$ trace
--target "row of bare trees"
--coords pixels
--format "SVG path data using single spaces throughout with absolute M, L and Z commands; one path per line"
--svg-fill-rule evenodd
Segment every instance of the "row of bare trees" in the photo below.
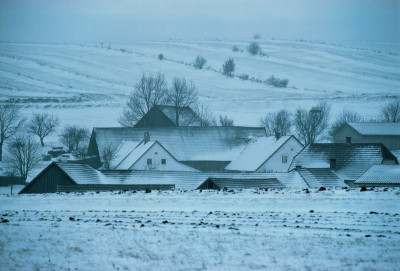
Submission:
M 158 105 L 171 105 L 175 110 L 175 122 L 177 126 L 182 126 L 189 125 L 192 123 L 181 120 L 181 115 L 186 106 L 193 108 L 200 118 L 200 125 L 207 126 L 217 125 L 217 120 L 208 107 L 199 103 L 198 92 L 196 87 L 193 82 L 188 81 L 184 78 L 173 78 L 172 83 L 168 86 L 164 75 L 160 73 L 156 75 L 147 75 L 143 74 L 139 82 L 134 86 L 134 90 L 130 96 L 125 108 L 119 119 L 119 123 L 125 127 L 133 127 L 144 115 L 148 113 L 153 106 Z M 233 120 L 225 116 L 220 116 L 220 124 L 224 126 L 233 126 Z
M 299 139 L 306 145 L 317 142 L 323 138 L 329 139 L 345 122 L 359 122 L 366 121 L 356 112 L 347 110 L 343 110 L 330 126 L 329 124 L 330 106 L 327 102 L 323 101 L 313 106 L 309 110 L 302 108 L 298 108 L 292 116 L 287 110 L 281 110 L 275 113 L 270 113 L 260 119 L 261 125 L 265 127 L 268 136 L 277 135 L 288 135 L 292 133 L 292 129 L 293 127 Z M 377 119 L 369 121 L 377 122 L 400 123 L 400 100 L 395 100 L 384 105 L 381 110 L 380 114 Z
M 0 162 L 5 162 L 10 172 L 21 176 L 25 179 L 30 171 L 37 166 L 42 159 L 43 152 L 41 148 L 45 145 L 44 140 L 50 135 L 55 133 L 59 123 L 58 117 L 50 114 L 40 113 L 33 113 L 31 119 L 26 119 L 22 117 L 18 108 L 14 105 L 10 104 L 0 103 Z M 89 137 L 89 130 L 75 126 L 69 126 L 64 128 L 63 132 L 59 135 L 59 141 L 68 147 L 69 151 L 80 157 L 84 156 L 86 152 L 86 147 L 84 143 Z M 3 151 L 6 144 L 7 156 L 3 157 Z M 34 136 L 38 137 L 38 141 L 34 140 Z

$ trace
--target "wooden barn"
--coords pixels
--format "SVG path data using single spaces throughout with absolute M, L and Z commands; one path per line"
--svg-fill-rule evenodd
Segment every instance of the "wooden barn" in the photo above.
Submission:
M 400 123 L 361 123 L 347 122 L 337 129 L 333 135 L 333 143 L 381 143 L 385 145 L 389 150 L 400 150 Z
M 172 184 L 159 184 L 155 183 L 149 184 L 144 183 L 134 184 L 127 182 L 116 182 L 112 179 L 108 179 L 100 172 L 84 164 L 60 163 L 53 162 L 46 167 L 23 188 L 18 194 L 46 193 L 67 192 L 102 191 L 144 190 L 147 189 L 171 190 L 176 187 Z

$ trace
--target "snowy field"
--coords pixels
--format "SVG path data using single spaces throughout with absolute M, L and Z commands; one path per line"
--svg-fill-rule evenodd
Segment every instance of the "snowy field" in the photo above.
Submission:
M 265 55 L 252 56 L 245 50 L 252 40 L 212 40 L 210 41 L 188 41 L 140 42 L 132 44 L 50 44 L 28 43 L 0 43 L 0 100 L 15 103 L 22 107 L 25 115 L 29 115 L 33 110 L 57 114 L 61 121 L 60 129 L 65 125 L 80 124 L 90 129 L 94 126 L 101 127 L 119 126 L 117 119 L 136 83 L 143 73 L 164 73 L 168 82 L 174 77 L 183 77 L 194 82 L 199 91 L 200 100 L 204 103 L 217 115 L 226 114 L 233 118 L 236 125 L 258 125 L 260 117 L 267 113 L 285 108 L 292 112 L 299 106 L 309 107 L 318 100 L 327 99 L 332 105 L 332 117 L 345 108 L 357 111 L 366 119 L 375 118 L 383 104 L 392 98 L 400 96 L 400 44 L 380 43 L 362 43 L 332 44 L 320 42 L 275 40 L 257 40 Z M 235 77 L 229 78 L 221 74 L 222 63 L 231 56 L 236 62 Z M 287 88 L 276 88 L 257 81 L 266 79 L 272 75 L 279 78 L 290 80 Z M 208 59 L 204 70 L 196 70 L 192 65 L 195 59 L 199 55 Z M 243 80 L 237 77 L 246 74 L 252 80 Z M 238 46 L 239 52 L 231 51 L 234 46 Z M 159 54 L 164 54 L 164 60 L 157 59 Z
M 9 188 L 0 188 L 1 221 L 0 226 L 0 270 L 397 270 L 400 265 L 400 189 L 379 190 L 362 192 L 358 190 L 333 190 L 322 191 L 310 190 L 310 194 L 302 190 L 246 191 L 236 193 L 199 191 L 151 192 L 100 193 L 45 195 L 9 195 Z

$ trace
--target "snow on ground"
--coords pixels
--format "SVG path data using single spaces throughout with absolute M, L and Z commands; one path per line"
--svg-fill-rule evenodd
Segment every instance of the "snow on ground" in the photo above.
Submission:
M 399 96 L 400 78 L 400 56 L 397 52 L 399 44 L 353 43 L 337 45 L 319 42 L 274 40 L 257 40 L 266 56 L 252 56 L 245 49 L 252 40 L 230 41 L 183 41 L 149 42 L 126 44 L 83 44 L 0 43 L 0 99 L 19 104 L 27 116 L 33 111 L 42 111 L 57 114 L 61 120 L 61 126 L 78 123 L 89 128 L 96 126 L 117 126 L 119 115 L 134 85 L 143 73 L 164 73 L 169 82 L 176 76 L 183 77 L 194 82 L 198 88 L 201 101 L 208 105 L 215 114 L 226 114 L 232 117 L 237 125 L 257 125 L 260 117 L 269 112 L 285 108 L 292 112 L 299 106 L 311 106 L 316 100 L 327 99 L 331 102 L 333 116 L 345 108 L 357 111 L 366 118 L 373 118 L 378 114 L 380 106 L 390 98 Z M 246 74 L 253 80 L 242 80 L 237 77 L 229 78 L 221 75 L 222 64 L 229 57 L 233 57 L 236 63 L 235 76 Z M 288 88 L 276 88 L 254 80 L 264 80 L 272 75 L 290 80 Z M 198 71 L 191 65 L 199 54 L 207 59 L 206 68 Z M 232 46 L 237 46 L 240 52 L 232 52 Z M 164 54 L 165 60 L 158 60 L 158 54 Z
M 331 190 L 323 191 L 281 190 L 261 191 L 251 190 L 233 193 L 213 191 L 167 192 L 137 193 L 129 192 L 70 194 L 12 195 L 4 187 L 0 191 L 1 220 L 10 222 L 0 223 L 0 270 L 204 270 L 395 270 L 400 264 L 400 193 L 399 189 L 380 190 L 361 192 L 357 190 Z

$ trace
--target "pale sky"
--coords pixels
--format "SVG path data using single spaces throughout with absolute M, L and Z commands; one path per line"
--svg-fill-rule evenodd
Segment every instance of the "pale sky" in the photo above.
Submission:
M 250 38 L 257 33 L 263 38 L 292 39 L 307 39 L 329 41 L 361 41 L 400 42 L 400 0 L 278 0 L 274 1 L 266 0 L 136 0 L 129 1 L 125 0 L 31 0 L 0 0 L 0 41 L 35 42 L 65 42 L 69 43 L 92 42 L 115 42 L 156 41 L 184 39 L 233 39 Z

